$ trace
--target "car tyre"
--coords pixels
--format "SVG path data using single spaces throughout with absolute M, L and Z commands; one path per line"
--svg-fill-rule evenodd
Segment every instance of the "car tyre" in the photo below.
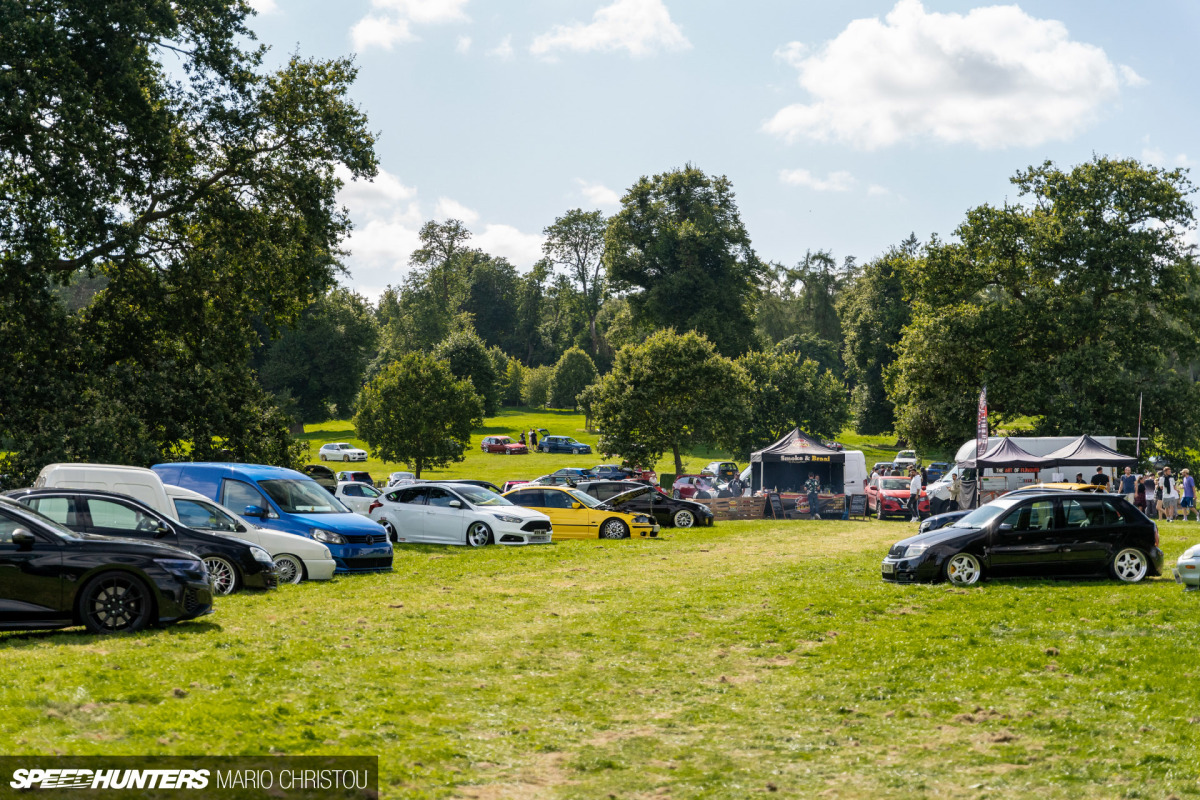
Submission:
M 78 606 L 79 618 L 92 634 L 105 634 L 140 631 L 150 623 L 153 604 L 151 591 L 140 579 L 128 573 L 117 571 L 109 571 L 96 576 L 85 585 L 79 595 Z
M 675 489 L 672 491 L 672 495 L 673 499 L 681 499 L 680 493 L 679 490 Z
M 327 461 L 327 457 L 322 453 L 319 453 L 319 460 L 325 462 L 323 461 Z
M 220 556 L 203 556 L 204 562 L 209 572 L 214 595 L 226 596 L 234 593 L 238 588 L 240 582 L 237 570 L 231 562 Z
M 673 521 L 674 526 L 678 528 L 692 528 L 695 524 L 695 517 L 693 513 L 686 509 L 681 509 L 674 514 Z
M 468 528 L 466 536 L 466 543 L 469 547 L 476 548 L 480 548 L 486 546 L 491 539 L 492 534 L 487 525 L 481 522 L 474 522 Z
M 277 572 L 279 584 L 299 584 L 306 577 L 303 562 L 299 557 L 289 554 L 281 554 L 273 558 Z
M 883 505 L 881 500 L 877 504 L 876 515 L 878 520 L 885 520 L 886 517 Z
M 965 552 L 959 552 L 947 559 L 944 565 L 943 570 L 946 580 L 957 586 L 970 586 L 978 583 L 982 576 L 982 568 L 977 558 L 972 554 Z
M 398 543 L 398 532 L 397 530 L 390 520 L 384 519 L 381 523 L 386 530 L 389 542 L 394 544 Z
M 1148 560 L 1143 552 L 1135 548 L 1124 548 L 1114 556 L 1110 566 L 1110 570 L 1113 576 L 1124 583 L 1137 583 L 1145 577 L 1148 571 Z
M 343 462 L 348 462 L 350 461 L 350 457 L 348 455 L 344 455 L 342 459 Z
M 630 538 L 630 533 L 629 528 L 623 520 L 612 518 L 602 523 L 600 530 L 600 538 L 613 540 Z

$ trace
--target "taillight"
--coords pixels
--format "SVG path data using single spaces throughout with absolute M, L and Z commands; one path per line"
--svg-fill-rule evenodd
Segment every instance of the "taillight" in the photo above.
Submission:
M 383 504 L 379 501 L 375 499 L 368 508 L 368 514 L 369 514 L 378 508 L 382 508 Z

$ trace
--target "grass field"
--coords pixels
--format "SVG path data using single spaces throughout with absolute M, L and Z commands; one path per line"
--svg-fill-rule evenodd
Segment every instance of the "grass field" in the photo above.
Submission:
M 379 754 L 385 797 L 556 798 L 934 797 L 1181 798 L 1200 795 L 1200 718 L 1195 697 L 1200 650 L 1198 597 L 1161 578 L 1130 587 L 1100 580 L 990 582 L 968 591 L 939 586 L 896 587 L 879 581 L 878 564 L 887 544 L 911 531 L 910 524 L 870 522 L 719 523 L 714 529 L 667 533 L 662 541 L 562 542 L 547 546 L 483 551 L 412 545 L 398 548 L 394 572 L 221 599 L 215 616 L 157 631 L 108 639 L 72 632 L 0 635 L 0 752 L 52 754 Z M 1200 538 L 1200 525 L 1163 525 L 1168 562 Z
M 522 430 L 545 428 L 552 434 L 570 436 L 597 449 L 598 434 L 587 432 L 583 415 L 569 410 L 502 409 L 497 416 L 486 418 L 483 427 L 475 430 L 464 461 L 441 470 L 426 470 L 422 476 L 429 479 L 446 478 L 469 478 L 487 480 L 499 485 L 509 479 L 532 479 L 564 467 L 589 467 L 614 461 L 595 452 L 591 455 L 547 454 L 532 452 L 528 455 L 514 456 L 481 453 L 478 445 L 483 437 L 493 435 L 510 435 L 515 441 Z M 355 438 L 353 425 L 348 419 L 308 425 L 300 439 L 309 443 L 311 459 L 315 464 L 317 451 L 326 442 L 347 441 L 370 452 L 365 442 Z M 848 448 L 864 450 L 868 470 L 874 462 L 890 460 L 896 455 L 895 438 L 886 435 L 860 436 L 848 431 L 839 438 Z M 698 448 L 684 455 L 685 473 L 697 473 L 711 461 L 729 459 L 730 455 L 718 449 Z M 360 462 L 344 465 L 345 469 L 366 470 L 377 480 L 384 479 L 392 471 L 407 471 L 408 467 L 371 458 L 364 464 Z M 676 472 L 673 458 L 668 454 L 654 466 L 660 476 L 672 475 Z M 926 461 L 937 460 L 938 454 L 923 455 Z M 327 465 L 337 471 L 344 466 L 333 462 Z

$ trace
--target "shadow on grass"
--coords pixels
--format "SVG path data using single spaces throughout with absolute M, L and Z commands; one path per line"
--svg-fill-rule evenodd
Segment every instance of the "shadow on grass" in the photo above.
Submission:
M 10 647 L 14 648 L 24 645 L 33 645 L 52 640 L 57 644 L 72 645 L 90 645 L 102 642 L 116 642 L 146 634 L 180 636 L 186 636 L 216 632 L 224 630 L 217 622 L 192 620 L 154 627 L 135 633 L 89 634 L 83 626 L 75 626 L 46 630 L 12 631 L 0 634 L 0 651 Z

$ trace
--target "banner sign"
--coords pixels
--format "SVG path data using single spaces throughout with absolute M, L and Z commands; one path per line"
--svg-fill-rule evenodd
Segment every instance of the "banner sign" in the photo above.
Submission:
M 0 798 L 29 797 L 31 791 L 49 790 L 46 796 L 61 800 L 87 797 L 96 800 L 175 798 L 182 800 L 216 800 L 254 798 L 265 800 L 323 800 L 334 798 L 348 800 L 377 800 L 379 787 L 378 758 L 374 756 L 92 756 L 82 757 L 34 755 L 0 757 Z
M 988 444 L 988 430 L 986 385 L 984 385 L 980 395 L 978 405 L 976 445 L 976 458 L 982 457 L 986 453 Z

